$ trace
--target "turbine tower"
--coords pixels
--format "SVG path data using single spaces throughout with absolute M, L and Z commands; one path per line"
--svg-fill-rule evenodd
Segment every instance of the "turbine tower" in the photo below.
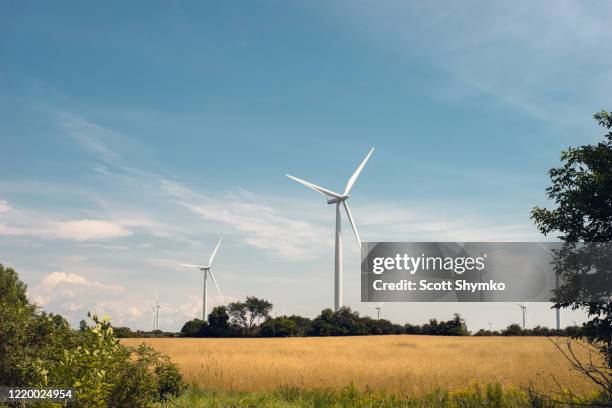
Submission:
M 341 223 L 341 206 L 343 206 L 351 225 L 359 246 L 361 249 L 361 243 L 354 220 L 347 202 L 351 190 L 363 168 L 375 149 L 373 147 L 357 168 L 349 179 L 342 194 L 339 194 L 309 182 L 287 174 L 287 177 L 309 188 L 322 194 L 327 197 L 327 204 L 336 204 L 336 210 L 335 248 L 335 287 L 334 308 L 337 312 L 342 306 L 343 302 L 342 279 L 342 246 Z
M 159 330 L 159 312 L 160 306 L 158 302 L 156 300 L 156 304 L 153 308 L 152 306 L 153 316 L 153 329 L 154 331 Z
M 207 312 L 207 279 L 209 274 L 219 294 L 221 294 L 219 287 L 212 271 L 212 264 L 215 256 L 222 242 L 222 239 L 220 239 L 210 257 L 208 264 L 204 266 L 203 265 L 181 264 L 179 265 L 191 268 L 195 268 L 203 271 L 203 309 L 202 311 L 203 315 L 202 320 L 207 320 L 208 313 Z
M 525 330 L 526 322 L 526 317 L 527 305 L 528 303 L 524 304 L 526 305 L 519 304 L 519 306 L 522 310 L 522 326 L 523 330 Z

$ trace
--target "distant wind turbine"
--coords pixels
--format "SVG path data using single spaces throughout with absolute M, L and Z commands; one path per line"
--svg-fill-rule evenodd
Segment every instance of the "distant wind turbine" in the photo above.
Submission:
M 203 315 L 202 320 L 207 320 L 208 313 L 207 312 L 207 279 L 209 274 L 220 296 L 221 292 L 211 268 L 215 256 L 222 242 L 222 239 L 220 239 L 210 257 L 208 264 L 204 266 L 203 265 L 181 264 L 179 265 L 191 268 L 195 268 L 200 270 L 204 272 L 203 275 L 203 312 L 202 310 Z
M 522 310 L 522 326 L 523 330 L 525 330 L 526 324 L 526 317 L 527 307 L 528 303 L 525 303 L 525 305 L 519 304 L 519 306 Z
M 159 330 L 159 312 L 160 306 L 158 302 L 156 300 L 156 304 L 153 308 L 152 306 L 153 316 L 153 329 L 154 331 Z
M 377 320 L 380 320 L 380 314 L 383 304 L 383 302 L 380 302 L 377 306 L 373 306 L 371 305 L 369 306 L 377 310 Z
M 363 168 L 373 152 L 375 148 L 372 148 L 364 159 L 359 165 L 347 182 L 344 192 L 340 194 L 324 188 L 309 182 L 287 174 L 287 177 L 303 185 L 328 197 L 327 204 L 336 204 L 336 218 L 335 241 L 335 289 L 334 306 L 336 312 L 342 307 L 343 302 L 342 279 L 342 247 L 341 224 L 341 205 L 343 206 L 351 225 L 359 246 L 361 249 L 361 241 L 347 201 L 351 190 Z

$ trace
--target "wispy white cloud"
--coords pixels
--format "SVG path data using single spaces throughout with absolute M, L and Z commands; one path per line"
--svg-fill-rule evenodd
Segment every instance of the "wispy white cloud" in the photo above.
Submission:
M 120 135 L 116 132 L 106 127 L 101 126 L 91 122 L 77 115 L 61 111 L 56 113 L 60 127 L 78 143 L 83 148 L 96 156 L 103 161 L 111 162 L 116 160 L 120 157 L 114 150 L 108 147 L 108 144 L 117 139 Z
M 311 258 L 329 241 L 324 238 L 328 235 L 326 230 L 319 225 L 298 219 L 291 218 L 269 204 L 261 197 L 256 197 L 253 193 L 241 191 L 219 195 L 200 194 L 175 181 L 161 180 L 161 185 L 178 203 L 205 220 L 223 224 L 235 233 L 239 233 L 242 241 L 246 244 L 284 258 L 291 259 L 298 259 Z
M 543 239 L 541 235 L 530 223 L 510 222 L 501 223 L 499 219 L 491 219 L 477 214 L 465 215 L 459 215 L 448 210 L 438 209 L 434 202 L 429 207 L 419 206 L 412 207 L 396 203 L 385 202 L 356 207 L 359 211 L 359 216 L 355 218 L 364 231 L 364 240 L 379 241 L 518 241 L 526 241 Z
M 86 220 L 79 220 L 60 222 L 55 225 L 50 231 L 51 234 L 59 238 L 76 240 L 80 241 L 93 240 L 102 240 L 112 238 L 128 236 L 132 234 L 129 230 L 122 226 L 112 222 L 101 220 Z
M 95 219 L 59 220 L 50 215 L 43 215 L 41 212 L 20 210 L 8 205 L 8 202 L 4 201 L 4 211 L 0 211 L 0 235 L 15 236 L 23 236 L 43 238 L 55 238 L 78 241 L 101 240 L 128 236 L 132 234 L 130 230 L 119 224 L 111 221 Z

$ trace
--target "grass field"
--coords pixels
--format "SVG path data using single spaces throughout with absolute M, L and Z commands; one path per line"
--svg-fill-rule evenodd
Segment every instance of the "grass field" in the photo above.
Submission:
M 590 383 L 571 370 L 566 362 L 548 339 L 533 337 L 456 337 L 406 336 L 374 336 L 360 337 L 252 339 L 123 339 L 124 344 L 135 345 L 144 341 L 159 351 L 168 355 L 178 364 L 188 383 L 203 389 L 227 391 L 272 391 L 284 386 L 307 389 L 343 388 L 353 384 L 359 390 L 368 389 L 402 395 L 422 395 L 438 388 L 446 390 L 463 390 L 475 383 L 484 384 L 499 383 L 506 389 L 532 385 L 543 392 L 557 392 L 559 384 L 569 387 L 577 394 L 590 394 L 594 389 Z

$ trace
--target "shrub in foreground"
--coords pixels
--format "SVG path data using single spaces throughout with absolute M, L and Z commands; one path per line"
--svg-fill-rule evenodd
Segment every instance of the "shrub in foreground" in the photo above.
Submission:
M 74 388 L 77 401 L 72 405 L 86 407 L 149 407 L 154 402 L 167 400 L 170 396 L 178 396 L 183 387 L 181 377 L 176 366 L 166 357 L 144 344 L 134 348 L 123 346 L 115 336 L 108 318 L 100 319 L 92 315 L 93 325 L 76 333 L 78 346 L 66 350 L 62 344 L 57 344 L 58 353 L 50 359 L 38 359 L 33 362 L 33 368 L 37 375 L 31 386 L 38 387 Z
M 18 281 L 15 272 L 0 265 L 0 386 L 13 386 L 71 388 L 75 390 L 76 399 L 67 403 L 71 407 L 124 407 L 135 408 L 152 406 L 156 402 L 162 402 L 173 396 L 178 396 L 183 388 L 183 382 L 177 368 L 169 359 L 145 345 L 133 348 L 122 345 L 117 338 L 108 318 L 99 319 L 96 315 L 90 316 L 94 324 L 90 326 L 83 322 L 78 330 L 72 330 L 65 319 L 60 316 L 40 312 L 20 294 L 26 287 Z M 59 406 L 52 403 L 42 403 L 38 406 Z

